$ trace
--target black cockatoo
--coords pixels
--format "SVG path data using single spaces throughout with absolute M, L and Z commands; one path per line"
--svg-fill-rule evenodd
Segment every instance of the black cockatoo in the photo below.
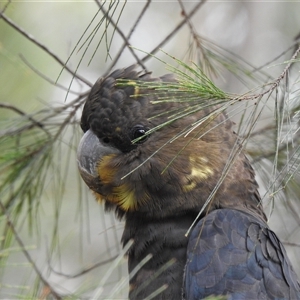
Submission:
M 78 149 L 78 163 L 81 176 L 99 201 L 104 201 L 106 210 L 114 210 L 119 218 L 125 219 L 125 227 L 122 238 L 123 246 L 131 239 L 135 240 L 128 252 L 128 272 L 139 270 L 130 278 L 129 299 L 201 299 L 211 295 L 224 295 L 231 299 L 300 299 L 300 286 L 284 248 L 274 232 L 269 229 L 262 207 L 254 172 L 246 156 L 239 150 L 229 169 L 226 165 L 234 147 L 238 149 L 239 141 L 232 128 L 232 123 L 224 113 L 220 113 L 216 106 L 208 106 L 199 110 L 195 109 L 201 100 L 185 101 L 188 95 L 165 92 L 167 101 L 163 101 L 154 88 L 144 88 L 135 82 L 168 82 L 176 85 L 177 81 L 170 75 L 154 78 L 148 73 L 141 74 L 131 67 L 114 72 L 105 78 L 99 79 L 92 88 L 84 107 L 81 120 L 81 128 L 85 132 Z M 143 266 L 137 266 L 149 253 L 153 256 Z M 210 201 L 199 218 L 198 214 L 209 197 Z M 128 79 L 127 84 L 118 84 L 118 79 Z M 196 218 L 192 230 L 186 234 Z M 189 133 L 192 124 L 197 124 Z

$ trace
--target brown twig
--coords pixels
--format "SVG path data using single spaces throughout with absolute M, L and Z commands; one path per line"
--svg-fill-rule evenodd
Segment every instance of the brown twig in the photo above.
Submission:
M 150 52 L 141 59 L 142 63 L 146 61 L 154 55 L 159 49 L 163 47 L 164 43 L 165 44 L 179 31 L 187 22 L 199 9 L 207 0 L 205 0 L 203 1 L 198 3 L 191 11 L 185 18 L 185 19 L 178 24 L 160 43 Z
M 26 248 L 16 229 L 7 212 L 2 202 L 0 200 L 0 207 L 2 211 L 2 212 L 6 219 L 6 223 L 13 233 L 17 242 L 21 248 L 22 251 L 25 256 L 30 264 L 31 264 L 38 276 L 45 286 L 49 288 L 54 298 L 59 300 L 63 298 L 58 294 L 44 277 L 37 266 L 32 258 L 26 249 Z
M 76 107 L 76 110 L 82 105 L 85 100 L 85 98 L 89 93 L 91 91 L 87 91 L 81 94 L 72 101 L 60 107 L 53 107 L 45 109 L 43 109 L 37 112 L 36 115 L 42 114 L 46 114 L 46 116 L 42 118 L 38 121 L 32 122 L 29 124 L 23 125 L 25 126 L 14 128 L 16 127 L 9 128 L 5 130 L 0 131 L 0 137 L 3 136 L 12 136 L 31 129 L 39 124 L 41 124 L 43 127 L 38 126 L 45 131 L 46 121 L 57 116 L 71 107 L 72 108 Z M 29 116 L 25 113 L 20 110 L 19 114 L 20 113 L 24 113 L 29 119 Z M 62 124 L 60 121 L 57 125 L 57 126 L 61 126 Z M 6 104 L 1 103 L 3 104 L 1 105 L 6 105 Z M 9 107 L 11 105 L 9 104 L 8 104 Z M 18 110 L 18 108 L 14 108 L 16 109 Z M 50 112 L 53 111 L 53 113 Z M 49 135 L 50 137 L 50 132 Z
M 270 88 L 261 93 L 248 96 L 247 95 L 245 96 L 239 97 L 239 100 L 254 100 L 262 97 L 269 93 L 271 94 L 279 85 L 283 78 L 284 79 L 285 78 L 289 70 L 294 63 L 297 57 L 300 52 L 300 46 L 299 46 L 293 55 L 290 61 L 281 74 L 272 82 L 267 85 L 270 85 Z
M 99 262 L 88 268 L 84 269 L 76 274 L 72 275 L 67 274 L 62 272 L 59 272 L 55 270 L 50 266 L 51 271 L 60 276 L 71 279 L 79 277 L 83 275 L 96 268 L 104 265 L 113 261 L 118 258 L 119 255 L 115 255 L 109 259 Z
M 67 70 L 73 76 L 77 78 L 83 82 L 87 85 L 91 87 L 93 84 L 91 83 L 83 77 L 77 74 L 67 66 L 65 64 L 60 58 L 44 45 L 38 41 L 31 35 L 19 26 L 13 22 L 10 18 L 6 17 L 4 13 L 0 13 L 0 18 L 2 18 L 7 24 L 13 28 L 27 39 L 43 50 L 50 56 Z
M 135 22 L 126 38 L 126 40 L 130 41 L 129 40 L 138 24 L 142 18 L 149 6 L 151 2 L 151 0 L 147 0 L 147 2 L 143 8 L 141 12 Z M 122 45 L 119 51 L 115 57 L 108 70 L 103 76 L 107 76 L 108 74 L 116 64 L 118 61 L 127 45 L 126 41 L 125 43 L 124 41 L 123 47 Z
M 300 247 L 300 243 L 297 243 L 286 241 L 281 242 L 285 245 L 296 247 Z
M 112 25 L 123 39 L 128 49 L 136 60 L 139 65 L 145 70 L 146 70 L 146 68 L 142 60 L 139 59 L 135 52 L 124 33 L 123 32 L 117 25 L 109 15 L 107 11 L 104 8 L 99 1 L 100 0 L 95 0 L 95 1 L 99 7 L 99 8 L 106 17 L 109 23 L 113 24 Z
M 73 91 L 66 87 L 60 84 L 55 81 L 52 80 L 48 77 L 32 66 L 25 57 L 21 54 L 20 53 L 20 57 L 23 62 L 34 72 L 40 77 L 52 85 L 53 85 L 62 89 L 63 90 L 67 91 L 69 93 L 77 95 L 81 95 L 79 94 L 81 93 Z

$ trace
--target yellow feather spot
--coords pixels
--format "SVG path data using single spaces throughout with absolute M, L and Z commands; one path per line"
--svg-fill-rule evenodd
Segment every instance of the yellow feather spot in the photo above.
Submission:
M 193 167 L 190 176 L 193 178 L 206 179 L 211 175 L 213 175 L 213 172 L 211 168 L 207 166 L 202 166 L 199 168 Z
M 137 86 L 135 86 L 134 91 L 134 96 L 137 97 L 139 95 L 140 91 L 139 87 Z
M 131 85 L 134 86 L 138 84 L 134 81 L 129 81 L 128 80 L 127 85 Z
M 186 177 L 188 181 L 188 183 L 184 185 L 183 186 L 183 191 L 188 192 L 192 190 L 196 187 L 198 182 L 201 182 L 205 180 L 214 174 L 213 169 L 208 166 L 208 160 L 206 157 L 190 156 L 190 161 L 191 173 L 187 176 Z
M 149 198 L 145 192 L 143 195 L 139 195 L 139 197 L 137 200 L 135 191 L 128 185 L 127 184 L 123 184 L 113 188 L 111 193 L 106 197 L 106 200 L 115 203 L 125 211 L 134 211 L 138 210 L 139 206 L 146 202 Z
M 128 81 L 127 84 L 128 85 L 134 86 L 134 94 L 131 96 L 136 97 L 138 96 L 140 91 L 139 87 L 135 81 Z
M 98 203 L 103 203 L 101 202 L 108 201 L 114 203 L 121 207 L 124 211 L 130 211 L 138 209 L 134 191 L 130 191 L 124 184 L 120 186 L 114 188 L 112 193 L 109 195 L 105 197 L 104 196 L 100 194 L 95 192 L 93 193 Z
M 101 195 L 99 193 L 93 192 L 94 196 L 95 196 L 96 200 L 98 203 L 103 203 L 101 202 L 105 201 L 105 198 Z
M 111 201 L 119 205 L 122 209 L 126 211 L 135 210 L 138 208 L 137 205 L 136 197 L 135 196 L 135 192 L 129 188 L 126 184 L 124 184 L 113 188 L 113 192 L 111 196 L 109 197 Z
M 192 190 L 196 187 L 196 182 L 194 181 L 192 181 L 187 184 L 183 186 L 183 190 L 184 192 L 188 192 Z

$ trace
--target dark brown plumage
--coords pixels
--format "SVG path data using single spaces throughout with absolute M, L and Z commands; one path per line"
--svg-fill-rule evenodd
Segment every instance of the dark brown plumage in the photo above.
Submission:
M 267 282 L 269 278 L 275 286 L 278 281 L 299 296 L 299 286 L 282 246 L 278 240 L 273 241 L 270 234 L 264 235 L 266 240 L 254 239 L 254 243 L 262 243 L 262 250 L 268 244 L 268 252 L 277 247 L 281 249 L 282 262 L 269 256 L 265 259 L 272 266 L 259 278 L 251 270 L 261 268 L 259 258 L 253 259 L 255 251 L 245 241 L 250 229 L 257 235 L 260 227 L 265 232 L 271 232 L 266 225 L 254 172 L 248 160 L 239 148 L 238 137 L 233 133 L 232 124 L 224 113 L 219 113 L 216 106 L 209 106 L 205 109 L 194 111 L 201 100 L 187 101 L 188 95 L 172 93 L 167 94 L 175 101 L 158 101 L 164 94 L 158 95 L 154 89 L 148 88 L 143 89 L 136 81 L 169 82 L 176 84 L 176 80 L 169 74 L 160 78 L 151 78 L 150 74 L 139 74 L 132 67 L 116 71 L 106 78 L 98 80 L 92 89 L 84 108 L 80 125 L 86 133 L 78 149 L 78 163 L 83 178 L 99 200 L 104 201 L 107 209 L 114 209 L 119 217 L 125 217 L 126 223 L 122 240 L 124 245 L 133 237 L 134 243 L 129 252 L 129 273 L 135 268 L 147 254 L 152 254 L 153 258 L 140 268 L 130 281 L 130 299 L 143 299 L 162 286 L 166 288 L 154 299 L 180 299 L 187 295 L 187 299 L 196 299 L 212 294 L 231 294 L 233 299 L 242 299 L 235 293 L 242 285 L 242 279 L 229 276 L 243 264 L 247 265 L 250 281 L 246 283 L 255 285 L 257 281 L 268 290 Z M 224 222 L 224 227 L 217 240 L 206 239 L 202 244 L 201 232 L 208 230 L 211 236 L 217 236 L 218 227 L 208 227 L 205 221 L 222 223 L 222 211 L 232 211 L 233 220 Z M 208 274 L 200 267 L 206 263 L 214 263 L 220 268 L 231 267 L 223 275 L 210 273 L 211 277 L 215 276 L 215 285 L 205 286 L 203 278 L 207 278 Z M 218 183 L 222 182 L 203 213 L 190 238 L 184 235 L 187 231 Z M 232 235 L 234 221 L 241 222 L 247 219 L 238 240 L 225 238 Z M 218 241 L 227 241 L 228 248 L 223 255 L 219 253 L 217 262 L 208 254 L 212 251 L 219 251 Z M 243 253 L 243 262 L 237 266 L 227 257 L 237 249 Z M 180 133 L 202 120 L 187 136 Z M 115 79 L 129 79 L 126 85 L 117 85 Z M 217 289 L 217 284 L 222 280 L 226 283 Z M 233 157 L 235 157 L 229 169 L 227 163 Z M 262 291 L 267 299 L 272 299 L 267 292 Z M 171 120 L 169 124 L 160 128 L 158 126 Z M 135 143 L 131 142 L 140 136 L 142 138 Z M 175 118 L 184 113 L 185 117 Z M 187 274 L 184 280 L 185 265 Z M 242 297 L 247 298 L 246 290 Z M 275 280 L 271 275 L 275 271 Z

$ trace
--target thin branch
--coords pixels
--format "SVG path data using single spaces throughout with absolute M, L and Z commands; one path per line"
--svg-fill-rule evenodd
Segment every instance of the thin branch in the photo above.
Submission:
M 107 11 L 104 9 L 103 5 L 100 4 L 99 0 L 95 0 L 95 1 L 104 15 L 106 15 L 107 19 L 113 26 L 122 38 L 124 41 L 127 47 L 134 57 L 139 65 L 145 70 L 147 70 L 145 65 L 144 65 L 143 61 L 139 59 L 139 58 L 134 51 L 134 50 L 128 40 L 124 33 L 123 33 L 117 25 L 109 15 Z
M 300 243 L 295 243 L 287 241 L 283 241 L 282 243 L 289 246 L 300 247 Z
M 150 58 L 164 45 L 184 26 L 187 22 L 198 10 L 207 0 L 203 0 L 203 1 L 198 3 L 191 11 L 188 15 L 186 15 L 185 19 L 176 26 L 154 49 L 141 59 L 142 62 L 144 62 L 148 60 Z
M 287 73 L 291 67 L 294 63 L 297 57 L 300 52 L 300 46 L 299 46 L 293 55 L 290 61 L 281 74 L 271 83 L 269 84 L 272 86 L 265 91 L 261 93 L 253 95 L 247 96 L 247 95 L 240 98 L 238 99 L 243 100 L 254 100 L 262 97 L 269 93 L 272 93 L 279 85 L 282 80 L 287 74 Z
M 147 2 L 139 15 L 136 21 L 132 27 L 127 37 L 126 36 L 126 40 L 130 41 L 129 40 L 138 24 L 142 18 L 149 6 L 151 2 L 151 0 L 147 0 Z M 128 43 L 124 42 L 123 47 L 122 45 L 119 51 L 115 57 L 113 61 L 108 69 L 108 71 L 102 76 L 107 76 L 110 71 L 115 66 L 118 61 Z
M 53 288 L 50 284 L 44 277 L 37 266 L 32 258 L 26 249 L 24 244 L 13 224 L 2 202 L 0 200 L 0 207 L 2 211 L 6 218 L 6 222 L 9 227 L 13 233 L 17 242 L 21 248 L 23 253 L 29 262 L 30 263 L 44 285 L 49 288 L 54 298 L 59 300 L 63 298 L 53 289 Z
M 20 57 L 23 62 L 34 72 L 43 79 L 52 85 L 53 85 L 62 89 L 63 90 L 67 91 L 69 93 L 77 95 L 80 95 L 80 92 L 77 92 L 73 91 L 66 87 L 60 84 L 55 81 L 52 80 L 48 77 L 42 73 L 30 64 L 26 58 L 21 54 L 20 53 Z
M 50 270 L 54 273 L 60 276 L 71 279 L 79 277 L 85 274 L 98 267 L 102 266 L 115 260 L 119 255 L 115 255 L 109 259 L 99 262 L 88 268 L 84 269 L 81 271 L 73 275 L 71 275 L 61 272 L 59 272 L 55 270 L 50 266 Z
M 5 103 L 0 103 L 0 108 L 8 109 L 13 111 L 20 115 L 26 117 L 29 121 L 33 122 L 31 123 L 31 127 L 37 127 L 41 129 L 50 137 L 51 135 L 48 130 L 44 127 L 44 124 L 38 121 L 37 121 L 29 115 L 20 109 L 16 107 L 11 104 Z M 7 131 L 5 131 L 3 135 L 0 130 L 0 137 L 3 136 L 7 136 Z
M 7 17 L 1 11 L 0 15 L 0 19 L 1 18 L 9 25 L 26 38 L 26 39 L 30 41 L 43 50 L 50 56 L 67 70 L 73 76 L 77 78 L 89 86 L 92 87 L 93 84 L 91 83 L 83 77 L 77 74 L 67 66 L 65 64 L 61 59 L 44 45 L 38 41 L 31 35 L 29 34 L 23 29 L 16 24 L 9 18 Z
M 31 117 L 25 113 L 25 112 L 11 104 L 5 103 L 1 102 L 3 103 L 0 103 L 0 108 L 3 108 L 11 110 L 22 116 L 24 116 L 38 127 L 43 128 L 44 125 L 41 123 L 35 120 Z
M 8 1 L 5 5 L 1 12 L 0 11 L 0 15 L 3 14 L 4 14 L 4 13 L 7 9 L 10 4 L 11 4 L 11 0 L 8 0 Z
M 203 53 L 203 55 L 205 54 L 203 50 L 202 44 L 200 43 L 198 34 L 196 32 L 191 21 L 188 17 L 187 13 L 183 4 L 183 2 L 182 0 L 178 0 L 179 3 L 182 11 L 182 15 L 187 19 L 187 24 L 190 29 L 191 35 L 192 33 L 193 40 L 194 40 L 196 44 L 198 49 Z
M 42 124 L 44 126 L 46 125 L 45 121 L 57 116 L 58 115 L 69 108 L 76 108 L 76 110 L 82 105 L 85 100 L 85 98 L 89 93 L 91 91 L 87 91 L 81 94 L 72 101 L 60 107 L 50 107 L 46 109 L 43 109 L 37 112 L 37 116 L 39 114 L 47 113 L 45 117 L 40 119 L 38 123 Z M 35 123 L 31 123 L 23 126 L 19 128 L 12 127 L 5 130 L 0 131 L 0 137 L 5 136 L 9 136 L 21 133 L 32 128 L 36 126 L 36 124 Z M 57 126 L 61 126 L 62 123 L 57 123 Z M 53 113 L 50 113 L 52 109 Z
M 281 53 L 266 63 L 265 63 L 259 67 L 255 68 L 254 67 L 253 73 L 256 72 L 257 72 L 268 66 L 270 66 L 270 64 L 277 60 L 284 55 L 289 51 L 292 49 L 295 49 L 295 45 L 296 46 L 296 50 L 295 50 L 296 52 L 298 45 L 299 47 L 298 42 L 295 42 L 294 44 L 290 46 Z

